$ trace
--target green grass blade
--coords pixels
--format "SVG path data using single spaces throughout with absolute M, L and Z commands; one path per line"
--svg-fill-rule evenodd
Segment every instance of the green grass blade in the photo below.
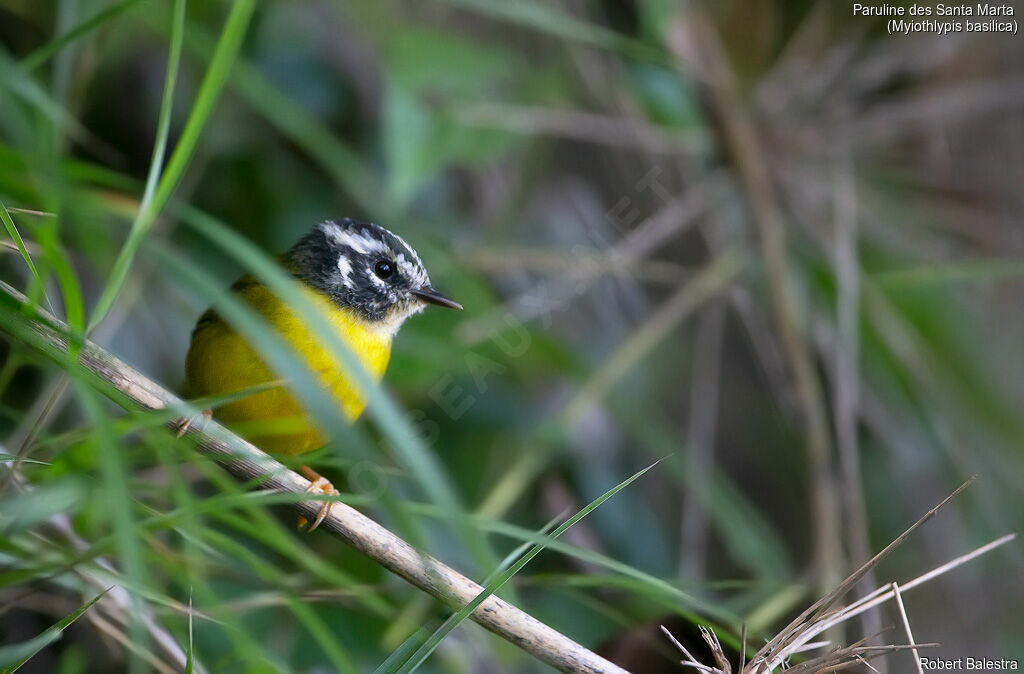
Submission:
M 109 312 L 124 283 L 135 254 L 159 213 L 177 186 L 197 146 L 199 138 L 226 82 L 239 50 L 255 7 L 255 0 L 238 0 L 233 5 L 183 131 L 156 189 L 150 205 L 135 222 L 117 258 L 95 309 L 88 328 L 90 332 L 102 321 Z M 169 101 L 165 101 L 165 108 L 169 106 Z
M 880 286 L 888 290 L 900 290 L 946 284 L 955 285 L 979 284 L 1013 280 L 1024 276 L 1024 259 L 1008 257 L 997 258 L 957 260 L 934 264 L 927 264 L 877 273 L 873 276 Z
M 30 271 L 38 283 L 42 286 L 42 282 L 33 260 L 5 204 L 0 200 L 0 220 L 2 220 L 9 235 L 15 243 L 19 252 L 26 263 Z
M 490 596 L 524 567 L 538 554 L 547 547 L 546 542 L 536 544 L 517 561 L 504 571 L 494 576 L 485 585 L 483 590 L 470 602 L 450 617 L 412 656 L 397 672 L 401 674 L 409 674 L 425 661 L 447 635 L 466 619 Z M 655 467 L 660 462 L 655 462 L 610 489 L 582 509 L 552 532 L 550 538 L 555 539 L 592 512 L 607 500 Z
M 41 233 L 39 240 L 45 254 L 45 258 L 54 272 L 63 297 L 66 321 L 76 337 L 83 333 L 85 316 L 84 302 L 81 285 L 67 256 L 61 249 L 56 238 L 56 230 L 49 230 Z
M 435 621 L 417 630 L 403 642 L 374 671 L 374 674 L 390 674 L 397 671 L 402 664 L 408 662 L 437 628 L 431 626 Z
M 122 571 L 133 587 L 142 588 L 147 586 L 143 556 L 132 513 L 134 508 L 128 481 L 129 468 L 125 465 L 123 449 L 110 427 L 110 420 L 97 393 L 79 379 L 73 382 L 79 399 L 92 426 L 101 475 L 106 487 L 105 491 L 122 567 Z M 131 609 L 135 614 L 129 622 L 129 635 L 135 645 L 145 650 L 148 641 L 141 614 L 140 597 L 134 592 L 128 592 L 131 599 Z
M 301 598 L 290 596 L 287 603 L 293 614 L 311 634 L 316 642 L 328 656 L 335 671 L 339 672 L 354 673 L 357 669 L 351 658 L 330 629 L 309 605 Z
M 10 105 L 10 93 L 14 95 L 30 105 L 58 128 L 67 132 L 69 136 L 78 141 L 85 142 L 94 139 L 82 124 L 72 115 L 12 59 L 6 50 L 0 44 L 0 91 L 3 95 L 5 105 Z
M 44 63 L 66 46 L 92 31 L 102 26 L 139 2 L 139 0 L 123 0 L 98 12 L 69 31 L 34 50 L 21 60 L 20 65 L 25 72 L 30 72 Z
M 535 534 L 538 540 L 535 542 L 527 541 L 521 544 L 514 549 L 500 562 L 498 566 L 484 581 L 484 585 L 491 582 L 499 575 L 513 565 L 522 555 L 526 554 L 532 545 L 547 545 L 548 541 L 553 540 L 549 533 L 556 525 L 559 520 L 566 514 L 563 512 L 552 519 L 539 530 Z
M 79 481 L 72 479 L 46 481 L 29 491 L 22 492 L 9 490 L 0 500 L 0 540 L 10 537 L 13 532 L 26 530 L 39 525 L 58 514 L 70 511 L 83 500 L 84 485 Z
M 189 602 L 188 627 L 188 642 L 185 674 L 191 674 L 194 670 L 195 655 L 194 646 L 194 634 L 193 627 L 194 619 L 192 594 L 190 589 Z
M 170 46 L 156 135 L 156 140 L 142 198 L 136 219 L 132 226 L 132 232 L 143 226 L 142 221 L 149 216 L 163 163 L 173 108 L 174 92 L 181 55 L 184 31 L 186 2 L 182 0 L 175 0 L 170 36 Z
M 698 494 L 717 534 L 722 539 L 722 543 L 736 563 L 749 570 L 758 577 L 774 579 L 787 578 L 793 571 L 784 546 L 769 522 L 744 492 L 735 485 L 726 474 L 716 470 L 710 475 L 690 477 L 695 480 L 705 480 L 705 486 Z
M 716 612 L 715 607 L 706 604 L 665 580 L 652 575 L 611 557 L 589 549 L 576 546 L 562 541 L 540 536 L 534 531 L 512 524 L 473 514 L 472 519 L 482 529 L 502 536 L 533 543 L 540 543 L 546 541 L 546 545 L 551 549 L 584 562 L 598 566 L 636 581 L 650 593 L 663 595 L 680 604 L 697 607 L 709 614 L 722 616 L 721 612 Z M 435 507 L 418 504 L 409 504 L 410 511 L 433 517 L 444 516 Z M 725 619 L 733 619 L 735 616 L 726 616 Z
M 392 219 L 393 214 L 382 187 L 357 153 L 325 125 L 292 100 L 252 66 L 243 62 L 239 66 L 231 84 L 234 91 L 286 137 L 300 147 L 330 175 L 362 210 L 385 221 Z
M 508 3 L 492 2 L 485 0 L 448 0 L 449 4 L 470 9 L 480 14 L 527 28 L 553 37 L 634 55 L 656 61 L 666 61 L 663 52 L 643 43 L 609 29 L 581 20 L 563 12 L 549 4 L 526 0 Z
M 5 453 L 0 453 L 0 463 L 9 462 L 15 462 L 20 460 L 20 462 L 25 463 L 43 465 L 51 465 L 47 462 L 29 459 L 23 459 L 16 455 Z
M 409 637 L 376 669 L 374 674 L 387 674 L 394 671 L 410 658 L 426 641 L 437 628 L 431 628 L 426 626 L 417 630 Z M 506 556 L 484 582 L 485 586 L 519 559 L 528 551 L 532 544 L 525 541 Z M 541 539 L 548 538 L 548 533 L 564 515 L 560 514 L 551 520 L 535 534 Z
M 0 670 L 0 674 L 11 674 L 19 669 L 44 648 L 60 638 L 63 631 L 94 605 L 109 590 L 105 590 L 56 623 L 34 639 L 22 644 L 0 648 L 0 664 L 15 661 L 12 665 L 6 666 Z

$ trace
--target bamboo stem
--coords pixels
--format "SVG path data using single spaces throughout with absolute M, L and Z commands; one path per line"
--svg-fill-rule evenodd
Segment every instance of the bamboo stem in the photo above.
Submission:
M 320 528 L 328 531 L 423 591 L 450 606 L 465 606 L 483 590 L 481 586 L 430 556 L 421 553 L 387 529 L 344 503 L 336 502 Z M 502 599 L 491 594 L 469 617 L 475 622 L 560 671 L 584 673 L 622 673 L 626 671 L 606 660 Z M 215 422 L 193 424 L 188 433 L 194 440 L 199 450 L 217 460 L 233 475 L 241 480 L 258 481 L 263 489 L 298 494 L 305 493 L 311 482 L 284 466 L 256 447 Z M 120 404 L 130 403 L 147 410 L 173 409 L 187 411 L 187 403 L 93 343 L 86 341 L 80 349 L 79 363 L 121 393 L 128 401 L 118 400 Z M 67 352 L 66 325 L 39 309 L 41 319 L 27 318 L 23 323 L 38 337 L 30 345 L 54 360 L 64 360 Z M 294 504 L 295 509 L 308 520 L 314 519 L 323 502 L 319 501 L 302 501 Z M 0 289 L 20 304 L 26 304 L 25 296 L 1 281 Z M 19 337 L 13 325 L 0 321 L 0 331 Z

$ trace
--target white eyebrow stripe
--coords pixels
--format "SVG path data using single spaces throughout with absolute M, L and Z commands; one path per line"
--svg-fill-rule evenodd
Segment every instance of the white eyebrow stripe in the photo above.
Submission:
M 365 228 L 358 233 L 345 230 L 335 223 L 329 221 L 320 224 L 319 228 L 336 244 L 349 247 L 361 254 L 380 253 L 386 252 L 387 248 L 384 243 L 372 237 Z
M 339 238 L 343 231 L 340 225 L 332 221 L 324 221 L 318 225 L 318 229 L 333 241 L 338 242 Z
M 349 232 L 342 232 L 339 237 L 339 242 L 343 245 L 347 245 L 356 251 L 362 254 L 369 254 L 373 252 L 381 253 L 386 251 L 386 246 L 380 241 L 361 234 L 353 234 Z
M 392 257 L 400 274 L 414 286 L 425 287 L 431 284 L 428 274 L 418 253 L 400 236 L 377 225 L 365 226 L 352 222 L 346 222 L 342 225 L 332 221 L 325 221 L 317 226 L 335 245 L 349 248 L 357 255 L 372 256 L 381 255 Z M 352 288 L 355 282 L 352 276 L 352 259 L 338 260 L 338 267 L 344 278 L 345 286 Z M 372 264 L 366 268 L 366 275 L 374 285 L 380 288 L 387 288 L 387 283 L 377 277 L 372 268 Z M 387 243 L 374 235 L 378 231 L 382 232 Z

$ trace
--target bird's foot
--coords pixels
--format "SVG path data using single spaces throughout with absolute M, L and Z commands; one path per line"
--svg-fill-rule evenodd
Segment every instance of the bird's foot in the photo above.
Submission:
M 334 487 L 332 483 L 312 469 L 307 466 L 300 466 L 300 472 L 311 482 L 305 491 L 308 493 L 321 494 L 329 496 L 339 496 L 340 494 Z M 306 528 L 307 533 L 316 530 L 325 518 L 329 515 L 334 504 L 334 501 L 324 501 L 313 523 Z M 308 524 L 308 520 L 300 516 L 298 525 L 300 530 Z
M 202 420 L 204 423 L 212 418 L 212 409 L 203 409 L 200 414 L 184 417 L 177 420 L 173 423 L 173 428 L 177 437 L 182 437 L 195 425 L 197 421 Z

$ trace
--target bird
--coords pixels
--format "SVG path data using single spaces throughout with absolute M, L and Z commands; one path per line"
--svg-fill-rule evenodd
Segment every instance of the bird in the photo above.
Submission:
M 404 239 L 378 224 L 346 218 L 318 223 L 279 258 L 282 266 L 296 280 L 315 308 L 320 311 L 336 334 L 344 340 L 375 384 L 382 379 L 390 357 L 392 342 L 404 321 L 431 305 L 461 310 L 463 306 L 435 289 L 418 254 Z M 212 308 L 201 315 L 192 332 L 185 365 L 187 396 L 201 398 L 257 389 L 219 407 L 215 413 L 205 409 L 202 414 L 237 429 L 248 440 L 269 453 L 297 455 L 322 447 L 328 441 L 279 374 L 266 364 L 255 348 Z M 366 406 L 366 397 L 327 344 L 293 308 L 250 274 L 240 277 L 230 288 L 234 295 L 258 313 L 313 372 L 347 421 L 354 422 Z M 311 482 L 308 492 L 338 495 L 332 484 L 306 465 L 301 470 Z M 329 513 L 333 502 L 328 499 L 307 531 L 315 530 Z M 184 418 L 178 425 L 178 436 L 186 433 L 193 420 Z

